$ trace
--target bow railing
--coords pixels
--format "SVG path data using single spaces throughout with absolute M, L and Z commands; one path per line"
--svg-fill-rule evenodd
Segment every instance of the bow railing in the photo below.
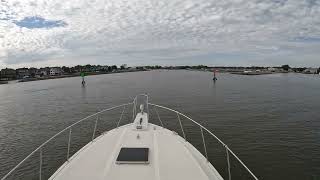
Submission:
M 77 155 L 79 150 L 71 152 L 72 148 L 71 147 L 75 138 L 73 135 L 74 131 L 78 131 L 83 134 L 86 134 L 87 141 L 83 143 L 86 145 L 91 141 L 92 142 L 100 135 L 112 129 L 117 128 L 122 125 L 125 114 L 129 122 L 125 124 L 131 123 L 137 112 L 137 96 L 133 102 L 112 107 L 98 112 L 84 118 L 74 123 L 60 131 L 43 143 L 33 151 L 12 169 L 0 180 L 6 180 L 10 178 L 17 179 L 15 176 L 15 172 L 28 160 L 35 156 L 36 157 L 33 163 L 39 164 L 33 167 L 39 170 L 36 170 L 37 175 L 35 177 L 34 170 L 30 179 L 48 179 L 53 173 L 44 173 L 44 164 L 43 160 L 46 155 L 44 152 L 44 148 L 50 143 L 63 134 L 65 134 L 67 139 L 65 148 L 61 148 L 62 154 L 58 157 L 62 159 L 61 164 L 57 164 L 57 168 L 63 164 L 68 162 Z M 173 109 L 163 106 L 151 103 L 148 102 L 148 95 L 141 95 L 146 97 L 146 104 L 149 117 L 149 122 L 156 119 L 157 123 L 153 123 L 176 132 L 180 132 L 181 137 L 182 137 L 197 148 L 202 145 L 203 152 L 199 150 L 207 160 L 210 163 L 216 162 L 216 159 L 210 159 L 210 154 L 212 154 L 217 147 L 208 142 L 207 136 L 211 137 L 218 142 L 224 150 L 226 164 L 226 168 L 220 168 L 219 174 L 222 171 L 227 171 L 225 179 L 231 180 L 232 178 L 239 179 L 232 172 L 236 170 L 232 167 L 231 158 L 234 158 L 254 180 L 258 180 L 258 179 L 239 157 L 219 138 L 205 127 L 196 121 L 182 113 Z M 102 120 L 105 118 L 104 113 L 109 112 L 120 108 L 120 115 L 114 122 L 110 121 L 106 122 Z M 174 113 L 177 124 L 174 124 L 168 116 L 168 112 Z M 187 123 L 182 120 L 187 120 L 187 122 L 191 123 L 197 127 L 199 132 L 199 138 L 195 138 L 197 129 L 193 128 L 190 124 L 186 125 Z M 21 179 L 26 179 L 26 172 L 21 172 L 16 176 L 25 177 Z M 85 124 L 85 127 L 82 129 L 76 126 L 89 121 L 89 124 Z M 167 116 L 164 121 L 159 112 L 160 109 L 165 111 L 161 115 Z M 56 169 L 48 165 L 47 168 L 51 168 L 54 173 Z M 127 111 L 131 105 L 132 105 L 132 112 Z M 106 129 L 101 129 L 101 127 L 105 128 L 110 127 Z M 193 138 L 197 141 L 192 142 Z M 118 117 L 115 114 L 113 118 Z M 77 137 L 81 139 L 80 135 L 75 137 Z M 78 145 L 80 149 L 83 147 Z M 131 119 L 131 112 L 133 117 Z M 190 137 L 188 132 L 188 131 L 190 131 Z M 92 129 L 91 133 L 89 129 Z
M 206 141 L 204 133 L 206 132 L 209 136 L 214 138 L 225 150 L 226 159 L 227 165 L 227 176 L 224 178 L 230 180 L 232 179 L 232 173 L 231 169 L 232 165 L 230 161 L 230 156 L 233 156 L 247 172 L 252 179 L 257 180 L 259 179 L 254 175 L 254 174 L 237 155 L 219 138 L 205 127 L 196 121 L 184 114 L 180 112 L 170 108 L 163 106 L 151 103 L 148 105 L 152 106 L 157 118 L 158 122 L 159 125 L 165 128 L 175 131 L 177 131 L 177 129 L 171 129 L 170 127 L 164 125 L 164 121 L 161 118 L 157 109 L 158 108 L 171 112 L 175 114 L 176 114 L 176 118 L 178 121 L 178 125 L 176 128 L 178 127 L 181 135 L 186 141 L 189 141 L 187 137 L 186 131 L 184 126 L 182 125 L 184 124 L 181 119 L 181 117 L 183 117 L 190 122 L 197 126 L 200 130 L 200 138 L 197 139 L 202 139 L 202 144 L 204 152 L 202 154 L 204 155 L 208 162 L 213 162 L 216 160 L 210 160 L 209 158 L 209 154 L 208 149 L 210 145 L 211 144 L 206 143 Z M 237 179 L 244 176 L 238 174 L 236 179 Z M 192 127 L 189 132 L 195 131 L 196 130 Z M 190 143 L 196 147 L 198 146 L 191 142 Z M 194 134 L 193 137 L 194 139 Z
M 30 176 L 27 172 L 22 172 L 15 174 L 22 165 L 32 158 L 34 160 L 31 162 L 35 163 L 36 161 L 34 157 L 38 154 L 38 176 L 37 180 L 48 179 L 42 177 L 47 176 L 51 176 L 47 174 L 43 174 L 43 164 L 44 164 L 43 160 L 45 155 L 43 151 L 46 146 L 52 142 L 60 136 L 67 133 L 67 147 L 62 149 L 65 150 L 65 157 L 63 163 L 70 161 L 71 155 L 71 145 L 73 142 L 73 138 L 77 138 L 73 135 L 72 137 L 73 131 L 82 131 L 83 134 L 86 134 L 90 141 L 94 141 L 98 134 L 97 135 L 99 124 L 102 120 L 102 115 L 107 112 L 118 109 L 122 108 L 121 114 L 119 118 L 116 122 L 112 122 L 113 124 L 109 130 L 110 130 L 119 126 L 123 117 L 124 113 L 128 106 L 132 105 L 133 103 L 124 104 L 105 109 L 84 118 L 74 123 L 60 131 L 43 143 L 33 151 L 6 174 L 1 180 L 14 179 L 19 179 L 16 177 L 22 177 L 22 179 L 37 179 L 34 175 L 35 171 L 28 168 L 24 171 L 32 171 Z M 85 130 L 75 127 L 89 121 L 93 121 L 93 125 L 91 133 L 87 130 L 91 128 L 88 128 Z M 102 129 L 101 134 L 107 131 Z M 58 167 L 62 165 L 59 163 Z M 25 177 L 28 176 L 28 178 Z M 87 143 L 89 142 L 84 142 Z

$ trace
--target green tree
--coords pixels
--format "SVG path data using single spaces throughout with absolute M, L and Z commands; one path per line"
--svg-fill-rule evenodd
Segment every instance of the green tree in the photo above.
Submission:
M 112 70 L 117 70 L 119 68 L 115 65 L 112 65 Z
M 81 72 L 83 68 L 81 65 L 77 65 L 73 68 L 78 72 Z
M 62 69 L 63 72 L 66 73 L 71 73 L 71 71 L 69 67 L 63 66 Z
M 280 67 L 286 71 L 288 71 L 290 68 L 290 66 L 288 65 L 283 65 Z

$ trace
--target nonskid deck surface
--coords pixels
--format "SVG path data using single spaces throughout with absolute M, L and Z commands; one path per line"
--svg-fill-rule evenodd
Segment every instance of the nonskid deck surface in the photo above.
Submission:
M 149 123 L 146 129 L 142 130 L 137 130 L 134 123 L 132 123 L 112 130 L 101 136 L 85 146 L 58 170 L 50 179 L 53 180 L 102 180 L 106 179 L 119 180 L 123 180 L 127 179 L 134 180 L 174 180 L 178 179 L 189 180 L 222 180 L 221 176 L 214 168 L 193 146 L 178 135 L 169 130 Z M 122 147 L 145 147 L 149 148 L 149 164 L 117 164 L 116 159 Z

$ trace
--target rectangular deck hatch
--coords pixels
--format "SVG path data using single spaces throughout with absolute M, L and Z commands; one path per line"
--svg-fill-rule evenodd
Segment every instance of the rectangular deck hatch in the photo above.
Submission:
M 149 155 L 149 148 L 130 148 L 124 147 L 126 148 L 121 148 L 121 149 L 116 161 L 117 164 L 145 164 L 149 163 L 148 157 Z

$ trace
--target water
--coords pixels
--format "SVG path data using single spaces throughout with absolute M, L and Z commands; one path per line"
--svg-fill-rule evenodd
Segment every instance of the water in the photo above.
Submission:
M 320 179 L 320 76 L 296 74 L 278 74 L 259 76 L 242 76 L 227 74 L 218 74 L 218 81 L 214 84 L 210 73 L 187 71 L 152 71 L 94 76 L 87 77 L 87 87 L 81 88 L 81 77 L 12 84 L 0 86 L 0 177 L 1 177 L 38 146 L 57 132 L 74 122 L 101 109 L 131 101 L 136 94 L 149 92 L 151 102 L 167 106 L 183 112 L 206 126 L 225 142 L 250 168 L 260 179 L 281 180 L 285 179 L 296 180 L 304 179 L 308 180 Z M 187 137 L 192 141 L 201 143 L 200 137 L 195 135 L 197 131 L 187 127 Z M 55 152 L 65 148 L 66 137 L 60 137 L 63 145 L 53 144 Z M 36 153 L 34 161 L 23 170 L 29 170 L 38 167 Z M 92 130 L 92 124 L 88 124 L 78 129 L 83 132 L 90 127 Z M 119 111 L 105 118 L 118 119 Z M 214 158 L 215 154 L 212 147 L 208 149 L 210 158 Z M 161 116 L 166 117 L 164 112 L 159 111 Z M 66 158 L 63 154 L 57 159 Z M 22 179 L 33 179 L 26 176 Z M 130 120 L 128 111 L 127 120 Z M 77 136 L 78 140 L 84 139 Z M 232 171 L 236 173 L 234 167 Z M 46 168 L 50 169 L 50 165 Z

